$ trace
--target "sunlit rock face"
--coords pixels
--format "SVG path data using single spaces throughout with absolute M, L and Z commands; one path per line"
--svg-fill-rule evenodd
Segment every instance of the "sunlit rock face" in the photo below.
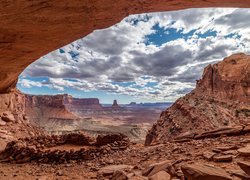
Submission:
M 57 119 L 60 120 L 73 120 L 77 119 L 77 117 L 68 111 L 65 105 L 65 101 L 68 97 L 68 95 L 64 94 L 66 95 L 56 95 L 52 96 L 46 95 L 37 96 L 29 95 L 25 95 L 25 110 L 29 118 L 33 121 L 38 123 L 38 122 L 43 120 L 46 121 Z
M 111 0 L 77 0 L 70 2 L 65 0 L 55 1 L 47 1 L 41 0 L 31 1 L 21 0 L 17 1 L 11 0 L 5 0 L 0 6 L 1 17 L 0 18 L 0 63 L 1 67 L 0 78 L 0 93 L 10 92 L 16 85 L 18 75 L 30 64 L 42 56 L 73 41 L 83 37 L 95 30 L 105 28 L 114 25 L 130 14 L 136 14 L 149 12 L 178 10 L 190 8 L 211 7 L 250 7 L 249 2 L 244 0 L 226 0 L 222 1 L 212 0 L 196 0 L 192 1 L 180 0 L 169 1 L 163 0 L 135 0 L 131 1 L 123 0 L 117 0 L 115 3 Z
M 169 108 L 162 112 L 160 118 L 153 126 L 147 136 L 145 144 L 148 145 L 154 142 L 160 142 L 172 139 L 182 134 L 194 134 L 215 129 L 220 127 L 242 125 L 250 123 L 250 93 L 249 95 L 250 87 L 250 56 L 243 54 L 235 54 L 216 64 L 207 66 L 205 69 L 201 80 L 197 81 L 197 86 L 195 90 L 183 97 L 179 99 Z
M 26 99 L 24 94 L 23 94 L 19 91 L 15 89 L 12 90 L 12 91 L 8 93 L 0 94 L 0 152 L 4 148 L 9 141 L 17 140 L 19 138 L 29 137 L 42 134 L 44 133 L 38 128 L 31 126 L 30 127 L 30 122 L 25 109 L 25 103 Z
M 214 65 L 210 65 L 205 68 L 202 79 L 197 82 L 197 91 L 202 92 L 206 91 L 208 95 L 216 97 L 216 98 L 233 100 L 241 102 L 250 102 L 250 57 L 243 54 L 236 54 L 224 59 L 222 62 Z
M 9 93 L 1 94 L 0 95 L 0 116 L 4 117 L 4 114 L 10 114 L 10 116 L 14 115 L 14 122 L 17 121 L 22 121 L 25 117 L 25 106 L 24 108 L 25 97 L 21 92 L 17 90 L 14 90 Z

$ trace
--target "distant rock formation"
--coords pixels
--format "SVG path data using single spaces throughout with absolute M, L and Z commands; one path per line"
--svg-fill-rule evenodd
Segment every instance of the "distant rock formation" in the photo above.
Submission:
M 135 102 L 130 102 L 129 106 L 130 105 L 133 106 L 138 104 Z
M 205 69 L 201 80 L 197 81 L 196 89 L 185 96 L 179 99 L 169 108 L 162 112 L 159 118 L 147 135 L 145 145 L 149 145 L 155 142 L 159 142 L 166 141 L 181 134 L 188 133 L 198 133 L 211 130 L 222 127 L 230 127 L 230 126 L 246 124 L 250 122 L 250 56 L 241 53 L 233 55 L 216 64 L 207 66 Z
M 41 120 L 60 119 L 71 120 L 77 119 L 78 117 L 68 111 L 64 102 L 70 97 L 66 94 L 62 94 L 64 95 L 53 95 L 55 96 L 49 95 L 25 95 L 26 99 L 25 101 L 25 105 L 26 113 L 30 119 L 31 119 L 35 122 L 39 123 L 40 119 Z
M 114 100 L 112 106 L 113 109 L 119 109 L 120 107 L 117 102 L 117 100 Z
M 82 109 L 87 110 L 85 109 L 99 110 L 103 109 L 102 105 L 100 103 L 98 98 L 74 98 L 70 96 L 69 95 L 67 99 L 65 99 L 65 102 L 64 102 L 67 107 L 67 108 L 72 109 Z

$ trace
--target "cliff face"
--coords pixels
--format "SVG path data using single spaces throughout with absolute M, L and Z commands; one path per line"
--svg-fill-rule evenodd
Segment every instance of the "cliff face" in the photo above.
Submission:
M 14 88 L 11 92 L 3 94 L 0 94 L 0 152 L 4 148 L 9 141 L 17 140 L 19 138 L 29 137 L 31 136 L 43 134 L 43 132 L 38 128 L 29 125 L 29 119 L 26 114 L 25 107 L 25 95 L 23 94 L 19 91 L 15 89 Z
M 42 0 L 31 1 L 23 0 L 3 0 L 0 5 L 0 65 L 1 69 L 0 74 L 0 93 L 10 92 L 15 86 L 19 75 L 28 65 L 44 55 L 50 52 L 85 36 L 95 30 L 105 28 L 114 25 L 130 14 L 135 14 L 151 12 L 177 10 L 190 8 L 213 7 L 237 7 L 246 8 L 250 7 L 250 0 L 225 0 L 221 1 L 215 0 L 194 0 L 190 1 L 184 0 L 174 0 L 170 1 L 162 0 L 115 0 L 115 4 L 113 0 L 75 0 L 71 2 L 67 0 L 52 0 L 54 1 Z
M 205 68 L 202 79 L 197 82 L 196 93 L 201 93 L 206 91 L 206 94 L 217 98 L 229 100 L 233 100 L 243 102 L 249 102 L 250 100 L 249 96 L 250 96 L 250 57 L 243 54 L 236 54 L 227 58 L 226 58 L 220 63 L 214 65 L 210 65 Z
M 29 118 L 38 123 L 41 121 L 43 122 L 47 120 L 54 119 L 69 120 L 73 120 L 78 118 L 73 114 L 68 111 L 64 103 L 64 101 L 68 99 L 68 95 L 57 95 L 53 96 L 45 95 L 37 96 L 29 95 L 25 95 L 25 106 L 26 112 Z
M 0 114 L 2 114 L 4 112 L 8 112 L 12 113 L 15 117 L 16 120 L 23 120 L 23 116 L 25 116 L 25 106 L 24 108 L 25 97 L 21 92 L 17 90 L 14 90 L 9 93 L 1 94 L 0 95 Z
M 197 87 L 190 93 L 176 101 L 172 106 L 161 113 L 160 117 L 149 132 L 146 139 L 145 144 L 148 145 L 154 142 L 160 142 L 175 138 L 179 135 L 193 133 L 193 134 L 211 130 L 226 126 L 231 126 L 250 123 L 250 56 L 243 54 L 235 54 L 216 64 L 207 66 L 205 69 L 201 80 L 197 81 Z
M 65 106 L 69 109 L 78 109 L 82 110 L 82 109 L 86 110 L 88 109 L 101 110 L 102 108 L 102 107 L 100 103 L 98 98 L 83 98 L 81 99 L 69 97 L 68 98 L 64 100 L 64 102 Z

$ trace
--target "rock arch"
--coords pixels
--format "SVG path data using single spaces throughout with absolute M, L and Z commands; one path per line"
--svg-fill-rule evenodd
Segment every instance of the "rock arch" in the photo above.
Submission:
M 225 0 L 221 1 L 215 0 L 131 0 L 102 0 L 75 0 L 71 1 L 63 0 L 37 0 L 33 1 L 23 0 L 2 0 L 0 6 L 0 89 L 0 93 L 6 93 L 16 86 L 18 76 L 28 65 L 47 53 L 85 36 L 94 30 L 108 27 L 120 21 L 127 16 L 132 14 L 161 11 L 170 11 L 191 8 L 214 7 L 231 7 L 250 8 L 250 0 Z

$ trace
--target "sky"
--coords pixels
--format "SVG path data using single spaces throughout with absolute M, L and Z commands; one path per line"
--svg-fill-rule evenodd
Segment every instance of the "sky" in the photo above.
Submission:
M 26 68 L 23 73 L 19 76 L 18 87 L 22 92 L 29 94 L 69 94 L 77 98 L 99 98 L 102 103 L 110 103 L 115 99 L 122 104 L 133 102 L 172 102 L 194 89 L 197 80 L 202 76 L 203 68 L 209 64 L 215 63 L 232 54 L 242 52 L 250 54 L 250 9 L 237 9 L 227 8 L 223 9 L 212 8 L 210 9 L 191 9 L 178 11 L 153 13 L 136 15 L 131 15 L 109 28 L 95 31 L 87 36 L 52 52 L 42 57 Z

